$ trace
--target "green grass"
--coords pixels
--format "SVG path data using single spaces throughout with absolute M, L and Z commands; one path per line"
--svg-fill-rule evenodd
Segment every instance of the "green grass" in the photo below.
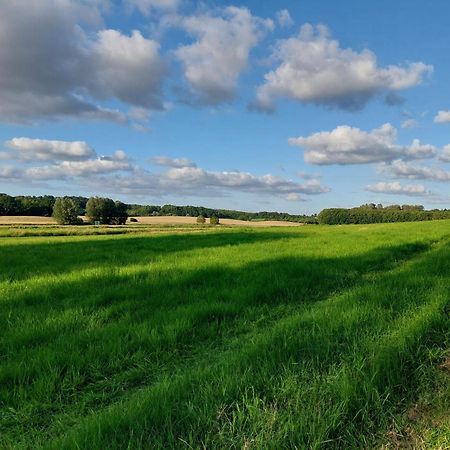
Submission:
M 448 376 L 436 370 L 449 346 L 450 221 L 335 227 L 316 226 L 275 229 L 198 229 L 165 231 L 145 228 L 115 235 L 0 237 L 0 448 L 168 449 L 172 448 L 217 449 L 297 449 L 379 448 L 387 442 L 393 426 L 400 434 L 408 409 L 417 402 L 435 405 L 440 425 L 426 418 L 416 426 L 426 445 L 448 442 Z M 40 227 L 39 233 L 51 233 L 51 227 Z

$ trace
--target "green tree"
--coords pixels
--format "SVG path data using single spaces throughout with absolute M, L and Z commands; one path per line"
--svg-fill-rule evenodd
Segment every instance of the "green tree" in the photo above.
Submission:
M 200 224 L 204 224 L 205 222 L 205 217 L 203 215 L 199 215 L 196 220 L 196 222 Z
M 219 218 L 216 216 L 214 215 L 210 217 L 210 224 L 213 225 L 218 225 L 219 223 Z
M 119 201 L 115 201 L 115 209 L 114 214 L 113 223 L 120 225 L 124 225 L 126 223 L 128 216 L 127 209 L 127 205 Z
M 0 215 L 17 215 L 19 211 L 18 210 L 18 204 L 17 200 L 13 197 L 6 194 L 0 194 Z
M 86 205 L 86 214 L 90 220 L 94 222 L 98 221 L 103 224 L 112 224 L 115 217 L 115 209 L 116 209 L 114 201 L 108 198 L 96 197 L 91 197 L 88 201 Z
M 80 223 L 80 219 L 78 218 L 79 210 L 79 206 L 75 200 L 71 198 L 67 197 L 61 197 L 56 199 L 53 207 L 53 211 L 52 216 L 56 220 L 58 224 L 71 225 Z

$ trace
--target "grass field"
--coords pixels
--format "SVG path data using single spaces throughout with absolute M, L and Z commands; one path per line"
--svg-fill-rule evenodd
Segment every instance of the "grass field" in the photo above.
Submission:
M 450 448 L 449 304 L 450 292 L 450 220 L 418 223 L 331 227 L 315 226 L 259 229 L 139 228 L 119 234 L 67 236 L 51 236 L 53 227 L 30 228 L 27 236 L 16 236 L 6 228 L 0 243 L 0 449 L 26 448 L 75 449 L 289 449 Z

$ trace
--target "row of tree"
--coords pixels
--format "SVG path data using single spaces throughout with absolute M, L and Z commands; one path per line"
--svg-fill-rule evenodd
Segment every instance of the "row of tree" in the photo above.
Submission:
M 350 209 L 340 208 L 331 208 L 322 210 L 317 217 L 320 224 L 327 224 L 331 225 L 340 224 L 362 224 L 377 223 L 398 222 L 421 221 L 444 219 L 450 218 L 450 210 L 424 210 L 423 206 L 419 205 L 391 205 L 387 207 L 377 207 L 373 208 L 366 205 Z
M 151 205 L 127 204 L 107 198 L 94 197 L 68 196 L 57 198 L 48 195 L 44 196 L 12 196 L 5 194 L 0 194 L 0 215 L 20 215 L 53 216 L 61 223 L 75 224 L 80 222 L 79 215 L 85 215 L 93 222 L 99 222 L 103 224 L 124 224 L 129 216 L 183 216 L 213 218 L 225 218 L 250 221 L 263 220 L 282 220 L 296 222 L 331 224 L 340 224 L 417 221 L 450 218 L 450 210 L 432 210 L 426 211 L 422 205 L 385 205 L 369 203 L 352 209 L 336 208 L 325 209 L 318 215 L 295 215 L 284 213 L 263 211 L 254 213 L 234 210 L 216 209 L 195 206 Z
M 206 218 L 216 217 L 250 221 L 251 220 L 283 220 L 287 221 L 317 223 L 317 219 L 315 215 L 310 216 L 302 215 L 294 215 L 286 213 L 262 211 L 254 213 L 234 210 L 216 209 L 186 205 L 188 206 L 164 205 L 163 206 L 153 205 L 125 204 L 125 208 L 128 216 L 186 216 L 195 217 L 202 216 Z M 0 194 L 0 215 L 21 216 L 42 216 L 51 217 L 56 200 L 54 196 L 21 196 L 15 197 L 5 194 Z M 79 215 L 89 215 L 87 211 L 88 198 L 84 197 L 67 196 L 63 199 L 71 199 L 79 206 Z
M 107 224 L 114 224 L 118 225 L 125 224 L 128 217 L 127 210 L 127 204 L 107 198 L 96 197 L 92 197 L 87 200 L 85 208 L 85 213 L 89 220 L 94 223 Z M 72 197 L 60 197 L 55 200 L 52 215 L 59 224 L 65 224 L 70 225 L 84 223 L 79 217 L 81 210 L 79 203 Z
M 250 221 L 253 220 L 281 220 L 297 222 L 308 222 L 317 223 L 316 215 L 309 216 L 305 215 L 294 215 L 286 213 L 264 211 L 260 212 L 248 212 L 236 210 L 216 209 L 190 205 L 184 206 L 170 205 L 170 204 L 161 206 L 155 205 L 137 205 L 133 204 L 129 205 L 128 214 L 131 216 L 182 216 L 196 217 L 201 216 L 208 218 L 213 216 L 230 219 Z

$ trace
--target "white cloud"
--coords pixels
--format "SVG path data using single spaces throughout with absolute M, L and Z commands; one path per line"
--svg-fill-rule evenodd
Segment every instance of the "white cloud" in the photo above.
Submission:
M 189 88 L 187 96 L 189 101 L 205 105 L 215 105 L 231 100 L 236 97 L 237 84 L 239 76 L 247 67 L 249 55 L 252 48 L 260 41 L 267 31 L 273 29 L 273 22 L 268 19 L 263 19 L 253 16 L 247 8 L 240 8 L 232 6 L 222 9 L 220 15 L 214 15 L 206 14 L 181 18 L 178 24 L 191 35 L 198 38 L 193 44 L 179 46 L 174 55 L 181 61 Z
M 137 9 L 140 12 L 146 16 L 148 16 L 155 11 L 167 11 L 172 12 L 176 10 L 180 4 L 181 0 L 125 0 L 127 7 L 131 10 Z
M 287 28 L 291 27 L 294 23 L 294 22 L 288 10 L 284 9 L 279 11 L 276 14 L 278 24 L 283 28 Z
M 194 166 L 186 167 L 172 167 L 162 173 L 153 173 L 136 167 L 130 175 L 118 175 L 113 177 L 102 177 L 94 179 L 85 179 L 91 185 L 132 196 L 146 196 L 151 195 L 161 197 L 175 194 L 192 197 L 198 196 L 205 197 L 218 197 L 235 192 L 279 197 L 295 201 L 302 200 L 304 195 L 316 195 L 329 192 L 328 188 L 320 184 L 317 180 L 299 183 L 269 174 L 257 176 L 247 172 L 233 171 L 212 171 Z
M 445 162 L 450 162 L 450 144 L 447 145 L 443 147 L 443 151 L 441 155 L 440 154 L 440 159 Z
M 107 174 L 119 171 L 130 171 L 132 167 L 125 153 L 119 150 L 112 156 L 102 156 L 95 159 L 91 159 L 82 161 L 63 161 L 59 163 L 51 165 L 39 167 L 32 167 L 24 170 L 25 177 L 34 180 L 50 180 L 90 176 L 102 174 Z
M 304 151 L 304 158 L 306 162 L 320 165 L 339 164 L 343 165 L 350 164 L 364 164 L 385 161 L 391 161 L 398 158 L 419 159 L 433 156 L 437 150 L 431 145 L 422 144 L 416 138 L 409 147 L 404 147 L 396 143 L 397 134 L 396 130 L 392 125 L 387 123 L 378 128 L 368 132 L 345 125 L 339 126 L 330 132 L 319 132 L 306 137 L 289 138 L 289 144 L 301 147 Z
M 196 167 L 195 163 L 186 158 L 177 158 L 173 159 L 165 156 L 156 156 L 150 159 L 152 160 L 150 161 L 157 165 L 175 168 L 192 167 Z
M 9 155 L 12 159 L 35 160 L 47 161 L 60 160 L 83 160 L 95 156 L 95 152 L 85 141 L 65 141 L 53 140 L 33 139 L 22 137 L 14 138 L 5 142 L 5 146 L 15 152 Z
M 416 120 L 411 118 L 409 118 L 402 121 L 401 126 L 404 129 L 411 129 L 417 127 L 418 124 Z
M 78 2 L 74 0 L 16 0 L 2 3 L 0 20 L 0 121 L 14 123 L 70 117 L 127 122 L 127 116 L 122 112 L 105 107 L 102 102 L 116 99 L 133 106 L 155 109 L 162 109 L 161 87 L 165 74 L 165 65 L 160 56 L 158 42 L 143 37 L 137 30 L 128 37 L 115 30 L 103 30 L 101 14 L 97 2 Z
M 98 33 L 98 40 L 92 45 L 92 65 L 93 71 L 92 75 L 93 85 L 90 91 L 92 95 L 98 98 L 116 98 L 126 103 L 152 109 L 163 109 L 160 89 L 161 81 L 166 72 L 165 64 L 159 54 L 159 44 L 152 40 L 144 38 L 140 32 L 135 30 L 130 36 L 126 36 L 115 30 L 103 30 Z M 135 108 L 132 113 L 136 112 Z
M 423 185 L 403 185 L 398 182 L 378 182 L 378 183 L 371 185 L 366 186 L 365 190 L 372 192 L 386 194 L 400 195 L 417 196 L 421 196 L 429 194 Z
M 446 111 L 442 110 L 437 113 L 437 114 L 434 118 L 434 122 L 437 123 L 449 123 L 450 121 L 450 110 Z
M 396 160 L 389 164 L 385 164 L 379 167 L 380 172 L 396 178 L 416 179 L 436 181 L 445 182 L 450 181 L 450 172 L 441 169 L 437 167 L 418 166 L 414 166 L 402 160 Z
M 7 167 L 3 166 L 5 167 L 0 167 L 0 180 L 14 180 L 22 178 L 23 175 L 22 170 L 14 167 Z
M 302 26 L 298 35 L 278 42 L 272 54 L 272 59 L 280 61 L 279 66 L 266 74 L 264 84 L 258 88 L 256 101 L 251 107 L 268 112 L 275 110 L 275 102 L 277 98 L 286 98 L 306 103 L 319 104 L 349 110 L 359 110 L 376 94 L 401 90 L 420 84 L 424 76 L 432 71 L 432 67 L 421 62 L 412 63 L 404 67 L 393 65 L 379 68 L 376 55 L 368 49 L 358 52 L 348 48 L 341 48 L 339 42 L 331 39 L 327 28 L 321 25 L 315 26 L 308 24 Z

